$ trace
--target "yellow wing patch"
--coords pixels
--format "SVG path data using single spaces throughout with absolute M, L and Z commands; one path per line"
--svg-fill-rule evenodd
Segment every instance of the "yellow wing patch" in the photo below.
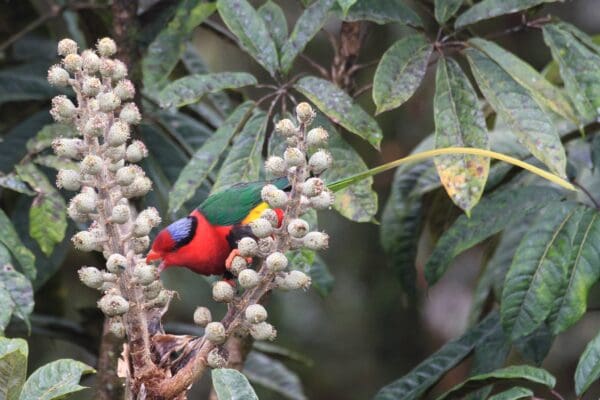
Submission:
M 248 215 L 242 220 L 241 224 L 243 225 L 248 224 L 253 221 L 259 218 L 266 209 L 270 207 L 268 205 L 266 202 L 262 202 L 250 211 Z

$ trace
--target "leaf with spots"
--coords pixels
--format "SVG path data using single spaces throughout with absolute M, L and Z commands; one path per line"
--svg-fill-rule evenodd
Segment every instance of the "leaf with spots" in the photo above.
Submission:
M 507 14 L 514 13 L 528 9 L 544 3 L 556 2 L 558 0 L 484 0 L 472 6 L 458 17 L 455 23 L 455 28 L 459 28 L 468 25 L 484 20 Z
M 6 300 L 1 303 L 4 312 L 8 311 L 8 319 L 0 318 L 2 320 L 7 323 L 10 319 L 10 316 L 13 315 L 24 321 L 29 328 L 30 326 L 29 317 L 33 310 L 34 305 L 33 290 L 31 282 L 22 274 L 14 269 L 11 264 L 0 264 L 0 299 Z M 3 325 L 0 320 L 0 331 L 5 330 L 6 324 Z
M 485 121 L 477 95 L 466 76 L 456 61 L 442 58 L 438 62 L 436 77 L 436 90 L 434 99 L 435 139 L 436 148 L 455 147 L 471 147 L 489 149 L 489 143 Z M 440 179 L 446 191 L 454 203 L 469 214 L 471 209 L 476 205 L 483 193 L 489 172 L 490 161 L 488 157 L 465 155 L 449 155 L 435 158 L 435 163 Z
M 0 172 L 0 188 L 8 189 L 13 191 L 31 196 L 35 195 L 35 192 L 31 190 L 29 186 L 26 183 L 13 173 L 11 173 L 4 175 Z
M 260 385 L 290 400 L 305 400 L 306 396 L 303 391 L 302 385 L 299 378 L 296 373 L 287 368 L 284 363 L 259 352 L 253 351 L 249 353 L 244 365 L 243 373 L 252 383 Z
M 4 245 L 11 253 L 17 261 L 28 278 L 34 279 L 36 275 L 35 260 L 34 254 L 26 247 L 22 243 L 11 221 L 1 208 L 0 210 L 0 243 Z
M 345 15 L 340 5 L 335 5 L 334 10 L 341 19 L 348 22 L 365 21 L 370 21 L 379 24 L 396 23 L 400 23 L 416 27 L 422 27 L 423 24 L 418 14 L 405 4 L 403 0 L 380 0 L 376 1 L 370 0 L 356 0 Z
M 462 4 L 464 0 L 435 0 L 435 13 L 434 11 L 435 19 L 441 24 L 443 24 L 449 20 L 458 10 Z
M 426 37 L 420 34 L 411 34 L 397 41 L 383 55 L 374 75 L 373 88 L 373 99 L 377 108 L 376 114 L 396 108 L 408 100 L 414 93 L 419 86 L 427 70 L 427 64 L 432 51 L 433 47 Z
M 79 361 L 68 359 L 61 359 L 44 365 L 33 372 L 24 385 L 19 400 L 57 400 L 62 399 L 71 394 L 87 388 L 78 384 L 82 376 L 96 372 L 93 368 Z
M 77 162 L 67 158 L 57 156 L 52 154 L 47 155 L 38 156 L 33 159 L 33 162 L 38 165 L 39 165 L 56 170 L 64 169 L 79 170 L 79 166 Z
M 270 0 L 268 0 L 258 9 L 258 13 L 263 20 L 268 30 L 271 37 L 275 42 L 277 49 L 281 50 L 288 37 L 288 26 L 285 14 L 279 5 Z
M 50 147 L 53 141 L 57 138 L 70 138 L 75 137 L 79 134 L 75 128 L 69 125 L 57 123 L 53 123 L 44 126 L 35 136 L 27 141 L 26 146 L 28 153 L 38 153 L 45 149 Z
M 527 399 L 531 398 L 535 394 L 531 389 L 517 386 L 511 388 L 504 391 L 498 393 L 488 398 L 488 400 L 514 400 Z
M 382 133 L 380 128 L 376 121 L 357 104 L 354 101 L 348 94 L 334 84 L 326 80 L 311 76 L 307 76 L 299 80 L 295 86 L 295 88 L 309 99 L 318 108 L 335 123 L 366 140 L 377 149 L 379 149 Z
M 224 368 L 212 369 L 212 379 L 213 387 L 216 393 L 218 400 L 258 400 L 258 398 L 252 387 L 245 376 L 237 370 Z
M 598 335 L 588 343 L 585 349 L 581 355 L 575 372 L 575 390 L 577 395 L 581 397 L 590 387 L 593 383 L 600 379 L 600 332 Z
M 28 349 L 27 342 L 23 339 L 9 339 L 4 337 L 0 337 L 0 398 L 7 400 L 15 400 L 19 399 L 19 395 L 26 378 L 27 369 Z

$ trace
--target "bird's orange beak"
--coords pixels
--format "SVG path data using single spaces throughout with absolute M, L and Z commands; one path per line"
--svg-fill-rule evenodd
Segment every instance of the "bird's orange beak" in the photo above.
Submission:
M 149 250 L 151 251 L 147 254 L 146 261 L 146 263 L 149 264 L 153 261 L 162 259 L 162 255 L 159 253 L 153 250 Z

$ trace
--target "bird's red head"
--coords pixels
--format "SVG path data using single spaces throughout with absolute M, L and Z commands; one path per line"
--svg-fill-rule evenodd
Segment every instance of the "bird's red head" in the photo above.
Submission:
M 169 231 L 165 228 L 159 232 L 153 243 L 150 251 L 147 255 L 146 259 L 146 263 L 150 263 L 154 261 L 160 260 L 161 262 L 159 269 L 160 271 L 166 267 L 164 260 L 166 254 L 173 250 L 176 244 Z
M 197 219 L 191 216 L 180 219 L 174 222 L 164 229 L 159 232 L 154 241 L 151 249 L 146 258 L 146 263 L 151 263 L 152 261 L 161 260 L 159 267 L 160 271 L 170 266 L 170 256 L 180 248 L 191 241 L 197 224 Z

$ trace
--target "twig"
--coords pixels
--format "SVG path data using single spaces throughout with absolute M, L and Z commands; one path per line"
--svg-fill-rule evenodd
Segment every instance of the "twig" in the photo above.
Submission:
M 578 182 L 574 180 L 573 179 L 572 184 L 581 190 L 589 199 L 593 204 L 597 210 L 600 210 L 600 205 L 587 188 L 582 185 Z
M 372 83 L 365 85 L 358 89 L 353 95 L 354 98 L 357 98 L 364 93 L 372 89 L 373 85 Z
M 10 37 L 4 42 L 0 46 L 0 52 L 4 51 L 12 44 L 20 39 L 28 33 L 36 29 L 42 25 L 49 20 L 58 16 L 65 10 L 66 6 L 59 6 L 55 4 L 49 7 L 49 11 L 45 14 L 41 15 L 33 21 L 31 22 L 24 28 Z
M 300 55 L 301 59 L 305 61 L 311 66 L 317 70 L 321 76 L 325 79 L 329 79 L 329 72 L 323 67 L 306 55 L 302 53 Z

